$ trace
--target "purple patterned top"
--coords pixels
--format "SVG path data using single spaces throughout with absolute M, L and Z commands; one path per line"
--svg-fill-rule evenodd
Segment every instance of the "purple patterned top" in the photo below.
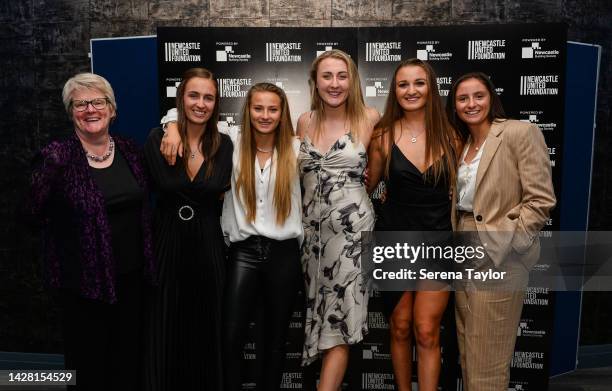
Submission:
M 97 186 L 90 172 L 89 166 L 80 140 L 75 135 L 66 140 L 53 142 L 43 148 L 37 157 L 31 179 L 31 189 L 29 211 L 42 225 L 44 248 L 44 271 L 46 284 L 53 288 L 64 288 L 75 292 L 86 298 L 111 303 L 117 302 L 116 281 L 110 226 L 102 192 Z M 135 143 L 114 135 L 115 144 L 126 160 L 139 186 L 148 194 L 148 184 L 141 153 Z M 144 258 L 144 273 L 147 280 L 152 282 L 155 270 L 152 246 L 151 213 L 146 201 L 142 209 L 142 230 Z M 77 237 L 67 238 L 76 249 L 78 262 L 70 262 L 60 259 L 59 247 L 68 241 L 63 237 L 71 231 L 75 232 Z M 75 229 L 58 231 L 57 226 L 72 224 Z

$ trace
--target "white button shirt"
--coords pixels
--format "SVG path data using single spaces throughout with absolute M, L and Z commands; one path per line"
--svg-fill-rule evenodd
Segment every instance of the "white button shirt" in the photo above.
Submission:
M 256 217 L 252 223 L 246 219 L 246 212 L 240 196 L 234 191 L 240 168 L 240 132 L 238 127 L 230 127 L 227 132 L 234 144 L 232 176 L 231 177 L 231 188 L 225 195 L 221 223 L 224 235 L 229 236 L 230 243 L 244 240 L 253 235 L 258 235 L 277 240 L 283 240 L 297 238 L 301 244 L 303 237 L 303 232 L 301 216 L 301 194 L 299 178 L 296 165 L 294 178 L 291 184 L 291 188 L 286 190 L 291 192 L 291 210 L 289 216 L 281 226 L 276 223 L 276 209 L 274 205 L 274 195 L 277 161 L 277 152 L 274 151 L 273 156 L 267 160 L 262 170 L 256 157 L 255 162 L 255 168 Z M 294 152 L 297 160 L 300 144 L 297 138 L 293 142 Z
M 246 219 L 246 212 L 240 196 L 234 191 L 240 168 L 240 127 L 233 126 L 228 128 L 219 127 L 219 132 L 227 134 L 233 142 L 234 147 L 232 161 L 233 165 L 231 179 L 231 189 L 225 193 L 221 220 L 221 224 L 224 235 L 231 242 L 236 242 L 244 240 L 250 236 L 257 235 L 276 240 L 283 240 L 297 238 L 301 244 L 303 237 L 303 232 L 301 216 L 301 192 L 297 164 L 295 168 L 296 171 L 291 186 L 287 191 L 291 191 L 291 210 L 289 216 L 281 226 L 276 223 L 276 209 L 274 205 L 274 193 L 276 173 L 277 152 L 275 150 L 271 159 L 267 160 L 262 171 L 257 158 L 255 158 L 255 168 L 256 218 L 252 223 Z M 177 119 L 176 109 L 170 109 L 161 121 L 162 125 Z M 300 142 L 296 137 L 293 141 L 294 153 L 297 161 L 300 146 Z
M 456 205 L 458 210 L 468 212 L 473 212 L 473 203 L 475 192 L 476 178 L 479 165 L 486 142 L 486 140 L 479 149 L 476 155 L 470 163 L 465 163 L 465 157 L 469 148 L 470 144 L 468 143 L 463 151 L 457 174 L 457 188 L 458 196 Z

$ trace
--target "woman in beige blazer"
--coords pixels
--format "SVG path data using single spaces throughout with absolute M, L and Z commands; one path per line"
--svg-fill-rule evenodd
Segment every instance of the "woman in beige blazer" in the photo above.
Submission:
M 488 76 L 479 72 L 462 75 L 453 84 L 446 107 L 449 120 L 463 136 L 466 142 L 457 173 L 457 190 L 455 196 L 457 214 L 457 231 L 473 232 L 471 244 L 483 246 L 486 250 L 486 258 L 464 266 L 465 270 L 505 272 L 503 278 L 484 284 L 466 273 L 456 293 L 456 322 L 464 386 L 466 391 L 504 391 L 508 388 L 510 368 L 529 270 L 537 260 L 540 248 L 538 234 L 549 217 L 549 212 L 556 202 L 551 179 L 551 170 L 547 147 L 540 130 L 534 125 L 519 121 L 506 119 L 501 102 Z

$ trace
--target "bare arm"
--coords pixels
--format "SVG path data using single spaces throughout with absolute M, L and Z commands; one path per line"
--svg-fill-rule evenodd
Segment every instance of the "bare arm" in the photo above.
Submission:
M 374 108 L 370 107 L 366 107 L 366 112 L 368 124 L 366 128 L 360 136 L 360 139 L 367 149 L 372 137 L 373 131 L 380 119 L 380 115 L 378 111 Z
M 301 114 L 298 120 L 296 128 L 296 136 L 302 141 L 304 137 L 307 133 L 310 115 L 310 112 L 306 112 Z
M 176 161 L 176 156 L 183 157 L 183 147 L 176 120 L 177 118 L 176 109 L 170 109 L 162 119 L 161 122 L 165 128 L 165 132 L 160 145 L 160 152 L 169 165 L 174 165 Z
M 367 190 L 370 195 L 377 187 L 379 182 L 383 176 L 386 159 L 386 155 L 383 150 L 383 137 L 378 129 L 375 136 L 371 138 L 371 141 L 368 150 L 368 167 L 367 165 L 368 174 Z

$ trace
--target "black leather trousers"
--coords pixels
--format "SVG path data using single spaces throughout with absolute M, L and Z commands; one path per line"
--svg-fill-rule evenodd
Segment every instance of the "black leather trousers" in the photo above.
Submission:
M 263 313 L 258 319 L 260 323 L 258 328 L 262 334 L 258 339 L 263 342 L 263 349 L 258 345 L 257 353 L 258 367 L 257 389 L 262 391 L 279 390 L 285 354 L 285 344 L 289 322 L 298 291 L 303 283 L 300 264 L 298 243 L 297 239 L 278 241 L 259 236 L 251 236 L 245 240 L 231 244 L 224 299 L 224 331 L 223 340 L 224 377 L 225 389 L 229 391 L 238 391 L 242 389 L 241 363 L 246 331 L 252 314 L 251 309 L 256 308 L 259 301 L 263 302 Z

